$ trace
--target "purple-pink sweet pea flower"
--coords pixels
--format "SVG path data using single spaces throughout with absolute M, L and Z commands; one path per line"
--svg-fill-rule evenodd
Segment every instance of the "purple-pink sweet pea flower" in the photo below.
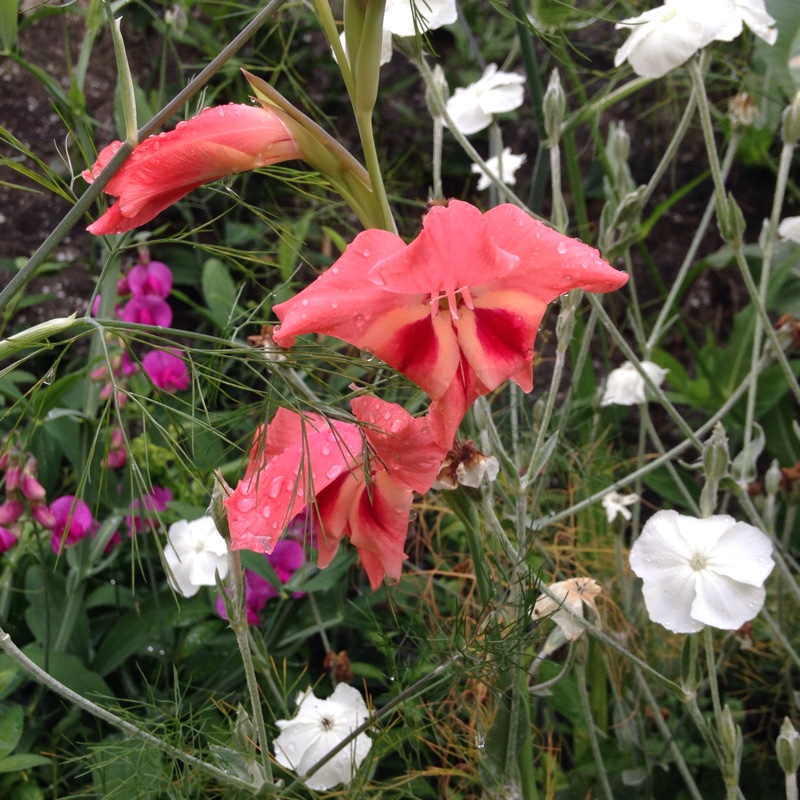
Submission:
M 279 592 L 269 581 L 250 570 L 245 570 L 246 609 L 248 624 L 259 626 L 261 612 L 269 600 L 279 596 Z M 281 583 L 286 584 L 297 570 L 301 568 L 304 562 L 304 554 L 302 545 L 295 540 L 283 539 L 277 543 L 272 553 L 266 556 Z M 216 606 L 218 612 L 222 618 L 227 619 L 227 614 L 223 597 L 218 597 Z M 292 597 L 301 597 L 305 593 L 295 592 Z
M 23 513 L 25 507 L 24 503 L 21 499 L 11 498 L 4 501 L 0 506 L 0 526 L 6 526 L 15 523 Z
M 6 552 L 12 548 L 17 543 L 18 539 L 14 532 L 6 527 L 0 526 L 0 553 Z
M 50 510 L 55 520 L 55 526 L 52 531 L 51 545 L 54 553 L 60 554 L 64 548 L 74 546 L 91 532 L 95 525 L 89 506 L 82 500 L 71 495 L 67 495 L 56 499 L 50 506 Z
M 165 327 L 170 327 L 172 320 L 172 309 L 165 300 L 155 295 L 134 295 L 118 312 L 118 317 L 125 322 Z
M 135 296 L 151 295 L 166 299 L 171 291 L 173 280 L 172 272 L 168 266 L 161 262 L 151 261 L 145 265 L 137 265 L 130 269 L 126 276 L 130 292 Z
M 144 357 L 142 363 L 143 369 L 156 386 L 165 391 L 173 393 L 188 388 L 190 380 L 189 373 L 185 360 L 177 355 L 178 351 L 172 347 L 168 349 L 150 351 Z
M 170 489 L 154 486 L 151 492 L 140 498 L 136 498 L 130 506 L 133 512 L 143 510 L 148 513 L 144 516 L 127 515 L 125 521 L 129 530 L 128 535 L 132 536 L 137 533 L 142 533 L 152 530 L 156 515 L 166 511 L 168 503 L 172 501 L 174 495 Z

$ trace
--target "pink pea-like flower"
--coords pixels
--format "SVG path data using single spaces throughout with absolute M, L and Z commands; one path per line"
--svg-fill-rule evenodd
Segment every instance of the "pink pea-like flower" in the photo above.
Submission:
M 24 510 L 24 501 L 12 498 L 5 501 L 0 505 L 0 526 L 7 526 L 16 522 L 22 514 Z
M 155 295 L 134 295 L 125 306 L 118 310 L 119 318 L 127 322 L 154 326 L 169 327 L 172 321 L 172 309 L 164 299 Z
M 95 524 L 89 506 L 82 500 L 71 495 L 67 495 L 56 499 L 50 506 L 50 510 L 55 520 L 55 526 L 52 531 L 51 545 L 54 552 L 59 555 L 65 548 L 74 546 L 91 532 Z
M 149 295 L 166 299 L 171 291 L 173 280 L 172 270 L 165 264 L 157 261 L 151 261 L 145 265 L 137 265 L 131 268 L 127 275 L 127 279 L 129 290 L 134 296 L 144 296 Z
M 7 528 L 0 525 L 0 553 L 8 552 L 18 541 L 18 539 L 14 532 Z
M 171 348 L 164 350 L 156 350 L 148 352 L 143 359 L 142 366 L 147 375 L 157 387 L 165 391 L 173 393 L 188 388 L 190 380 L 189 372 L 185 361 L 178 354 L 176 349 Z
M 146 516 L 127 515 L 125 520 L 129 530 L 129 536 L 151 530 L 156 515 L 166 511 L 168 503 L 172 501 L 173 495 L 171 489 L 155 486 L 150 493 L 134 500 L 131 505 L 131 509 L 135 512 L 144 509 Z

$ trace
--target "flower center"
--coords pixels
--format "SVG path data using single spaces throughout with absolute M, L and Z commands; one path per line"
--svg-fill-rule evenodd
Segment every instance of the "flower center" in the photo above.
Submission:
M 702 571 L 706 569 L 707 565 L 706 557 L 701 554 L 695 554 L 690 563 L 691 568 L 695 571 Z
M 323 717 L 320 719 L 323 730 L 328 731 L 332 730 L 334 726 L 333 720 L 328 717 Z
M 431 311 L 431 316 L 436 318 L 441 308 L 446 308 L 449 312 L 452 319 L 459 320 L 458 307 L 461 303 L 471 310 L 475 309 L 468 285 L 455 290 L 449 290 L 437 295 L 432 294 L 430 299 Z

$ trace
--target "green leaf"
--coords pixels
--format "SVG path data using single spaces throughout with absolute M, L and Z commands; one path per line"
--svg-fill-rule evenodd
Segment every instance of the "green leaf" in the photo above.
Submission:
M 69 688 L 85 697 L 113 698 L 114 694 L 99 674 L 86 667 L 80 659 L 67 653 L 50 651 L 46 656 L 44 648 L 37 644 L 27 646 L 22 650 L 35 664 L 48 672 L 55 679 Z
M 4 50 L 8 51 L 12 50 L 16 42 L 18 28 L 19 0 L 0 0 L 0 42 Z
M 137 740 L 110 737 L 94 750 L 92 773 L 95 791 L 99 797 L 108 798 L 112 797 L 141 800 L 159 797 L 170 789 L 170 771 L 166 769 L 161 756 L 156 750 Z
M 8 708 L 0 717 L 0 760 L 11 754 L 18 744 L 23 732 L 24 722 L 24 712 L 22 706 L 14 705 Z
M 50 765 L 51 761 L 48 757 L 35 754 L 15 754 L 0 760 L 0 773 L 8 773 L 31 769 L 34 767 Z
M 211 318 L 218 327 L 222 329 L 229 325 L 232 314 L 236 306 L 238 294 L 235 284 L 226 266 L 219 259 L 211 258 L 204 263 L 202 273 L 202 288 L 203 296 Z

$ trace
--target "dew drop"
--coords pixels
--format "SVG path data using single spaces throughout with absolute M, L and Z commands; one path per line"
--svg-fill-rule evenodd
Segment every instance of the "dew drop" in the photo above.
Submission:
M 357 314 L 354 318 L 354 322 L 358 325 L 363 325 L 365 321 L 365 318 L 363 314 Z
M 337 302 L 333 301 L 331 304 L 331 308 L 334 310 L 337 309 L 339 304 Z
M 365 258 L 368 258 L 370 255 L 370 250 L 368 249 L 364 249 L 362 253 Z
M 238 510 L 243 513 L 247 513 L 255 507 L 256 503 L 255 498 L 247 496 L 242 497 L 238 498 L 235 504 Z
M 375 358 L 374 354 L 368 350 L 363 350 L 360 354 L 361 359 L 366 362 L 372 362 Z
M 396 433 L 403 428 L 403 421 L 399 419 L 395 419 L 391 424 L 390 429 L 392 433 Z
M 332 266 L 330 272 L 335 275 L 339 274 L 339 268 L 336 266 Z
M 280 476 L 273 479 L 269 487 L 268 493 L 270 497 L 275 498 L 277 497 L 284 483 L 284 478 Z
M 574 277 L 570 274 L 564 274 L 562 277 L 562 282 L 564 283 L 568 283 L 572 282 L 573 278 Z
M 567 247 L 566 243 L 562 242 L 559 242 L 557 246 L 557 250 L 559 254 L 563 255 L 567 253 Z
M 307 298 L 305 298 L 301 300 L 301 305 L 306 306 L 308 306 L 308 302 L 309 302 Z
M 418 514 L 416 510 L 412 508 L 409 512 L 409 521 L 413 522 L 413 521 L 417 520 Z
M 325 445 L 321 448 L 321 452 L 323 456 L 329 456 L 331 451 L 329 445 Z
M 48 386 L 52 384 L 55 379 L 56 375 L 55 368 L 50 368 L 44 376 L 42 380 L 43 384 Z
M 271 506 L 267 505 L 262 509 L 261 514 L 265 519 L 268 519 L 271 515 Z
M 326 478 L 333 479 L 339 475 L 343 467 L 337 464 L 330 467 L 326 471 Z

